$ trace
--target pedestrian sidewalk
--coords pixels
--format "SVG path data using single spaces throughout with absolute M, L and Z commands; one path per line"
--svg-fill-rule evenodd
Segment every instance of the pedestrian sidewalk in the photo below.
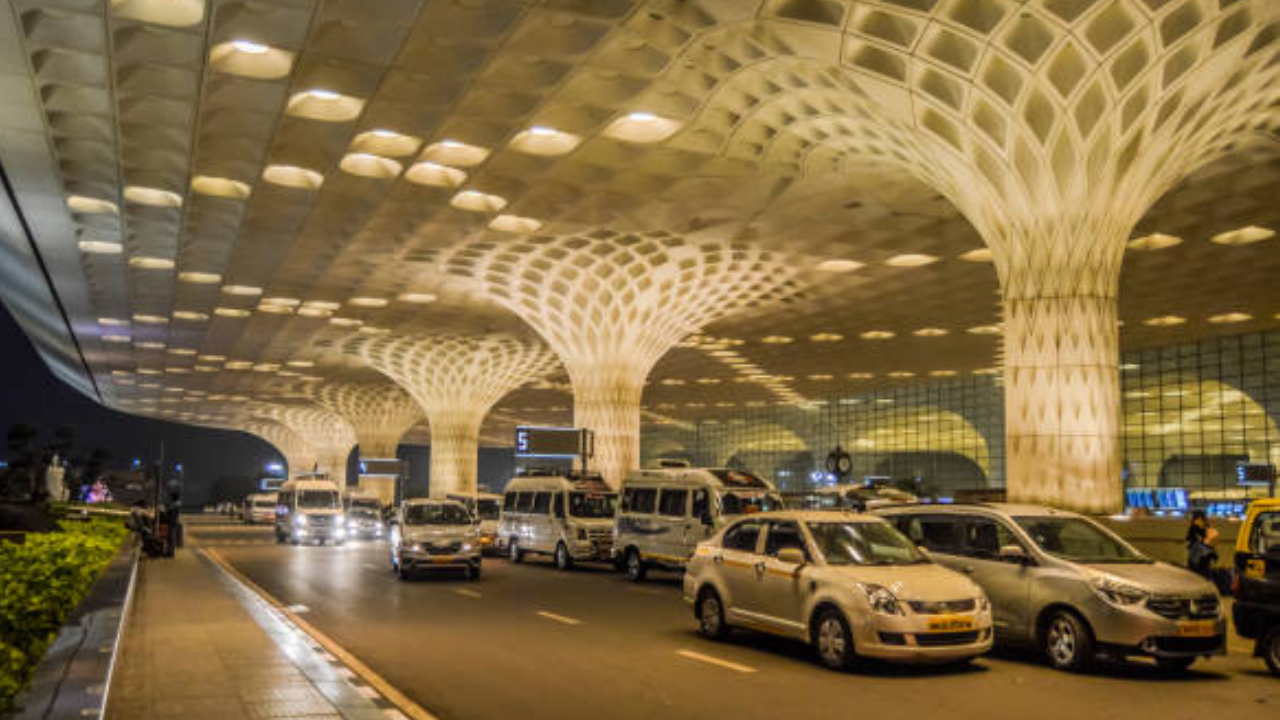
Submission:
M 196 550 L 183 549 L 173 559 L 144 561 L 140 566 L 138 580 L 109 691 L 106 715 L 111 720 L 208 719 L 231 720 L 272 718 L 354 720 L 405 718 L 374 692 L 354 680 L 354 674 L 322 650 L 270 606 Z

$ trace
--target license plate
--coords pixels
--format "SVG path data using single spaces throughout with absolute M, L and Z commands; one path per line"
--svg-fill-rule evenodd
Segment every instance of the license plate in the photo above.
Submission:
M 974 626 L 973 616 L 948 615 L 929 617 L 927 623 L 927 629 L 931 632 L 947 632 L 972 630 Z
M 442 557 L 431 557 L 430 562 L 434 564 L 443 564 L 450 563 L 454 562 L 455 558 L 451 556 L 444 556 Z
M 1212 621 L 1183 621 L 1178 623 L 1179 636 L 1184 637 L 1208 637 L 1214 635 L 1215 631 L 1215 623 Z
M 1247 561 L 1245 572 L 1246 577 L 1252 579 L 1261 579 L 1265 578 L 1266 572 L 1266 563 L 1265 559 L 1259 558 L 1252 558 Z

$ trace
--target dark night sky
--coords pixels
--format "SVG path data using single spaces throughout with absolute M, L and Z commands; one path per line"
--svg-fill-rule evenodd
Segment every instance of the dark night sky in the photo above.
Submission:
M 266 463 L 279 460 L 279 456 L 269 444 L 247 434 L 192 427 L 123 414 L 103 407 L 56 379 L 37 354 L 29 340 L 4 306 L 0 303 L 0 376 L 5 380 L 0 394 L 0 432 L 6 432 L 13 423 L 37 424 L 42 434 L 42 442 L 49 440 L 56 426 L 67 425 L 74 429 L 76 445 L 73 455 L 88 455 L 97 445 L 105 448 L 111 453 L 110 468 L 126 468 L 134 457 L 148 462 L 158 456 L 160 442 L 164 443 L 166 464 L 183 463 L 185 479 L 184 504 L 201 503 L 222 476 L 259 477 Z M 1 444 L 0 453 L 8 453 Z

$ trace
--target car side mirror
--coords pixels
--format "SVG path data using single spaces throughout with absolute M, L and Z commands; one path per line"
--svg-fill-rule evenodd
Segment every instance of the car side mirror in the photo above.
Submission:
M 1023 564 L 1029 562 L 1030 558 L 1025 549 L 1018 545 L 1006 545 L 999 548 L 998 557 L 1002 560 Z
M 775 556 L 780 562 L 802 566 L 807 563 L 804 552 L 797 548 L 783 548 L 778 550 Z

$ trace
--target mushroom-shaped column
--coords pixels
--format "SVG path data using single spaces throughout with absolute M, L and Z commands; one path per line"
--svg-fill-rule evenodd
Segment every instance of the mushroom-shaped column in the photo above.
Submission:
M 236 427 L 257 436 L 274 446 L 284 457 L 289 475 L 312 471 L 316 467 L 317 459 L 315 451 L 292 430 L 274 421 L 260 420 L 251 420 Z
M 320 406 L 307 404 L 274 404 L 265 407 L 261 414 L 288 428 L 314 451 L 316 468 L 341 486 L 346 484 L 348 458 L 356 442 L 356 436 L 350 425 L 339 415 Z
M 377 382 L 330 382 L 308 385 L 309 390 L 315 401 L 344 418 L 355 431 L 360 460 L 394 460 L 401 437 L 424 416 L 416 400 L 394 382 L 381 381 Z M 386 504 L 395 502 L 395 476 L 383 473 L 367 476 L 362 469 L 359 479 L 360 488 L 374 493 Z
M 485 417 L 494 404 L 509 392 L 528 381 L 544 375 L 555 368 L 555 358 L 542 344 L 507 335 L 476 336 L 443 335 L 408 337 L 375 336 L 354 338 L 347 344 L 347 350 L 403 387 L 420 405 L 430 424 L 430 495 L 440 496 L 450 492 L 475 492 L 480 430 Z
M 602 229 L 573 236 L 535 236 L 520 242 L 497 245 L 478 243 L 456 249 L 444 262 L 450 273 L 472 277 L 495 299 L 532 325 L 558 354 L 568 371 L 574 393 L 574 423 L 595 432 L 595 467 L 615 487 L 627 471 L 639 466 L 640 404 L 644 384 L 655 363 L 686 336 L 744 307 L 786 292 L 794 272 L 776 253 L 732 242 L 716 240 L 695 241 L 664 232 L 622 234 Z

